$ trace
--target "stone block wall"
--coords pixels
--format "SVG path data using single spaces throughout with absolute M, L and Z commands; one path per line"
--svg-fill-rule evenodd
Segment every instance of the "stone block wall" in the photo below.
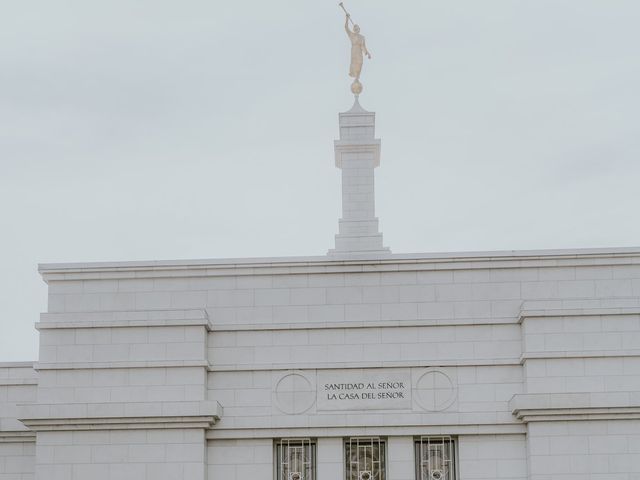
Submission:
M 41 337 L 40 360 L 36 367 L 39 373 L 35 402 L 18 410 L 18 418 L 36 434 L 35 479 L 93 480 L 206 478 L 206 447 L 205 432 L 219 417 L 220 407 L 206 400 L 208 318 L 205 311 L 176 310 L 99 311 L 45 313 L 37 325 Z M 87 282 L 83 289 L 104 291 L 104 285 L 98 288 Z M 66 291 L 73 291 L 72 286 L 65 286 Z
M 640 476 L 640 420 L 622 420 L 542 422 L 529 423 L 530 480 L 566 480 L 579 478 L 625 480 L 637 480 Z
M 459 437 L 458 450 L 458 463 L 461 480 L 494 479 L 523 480 L 527 479 L 527 458 L 526 439 L 525 435 L 508 435 L 482 436 L 467 435 Z
M 41 267 L 49 288 L 49 309 L 37 325 L 42 337 L 38 365 L 0 368 L 0 480 L 23 478 L 143 478 L 272 479 L 276 438 L 310 438 L 316 445 L 318 480 L 344 478 L 344 441 L 351 437 L 382 437 L 386 442 L 387 473 L 392 480 L 407 480 L 415 478 L 414 439 L 445 434 L 456 440 L 458 479 L 540 479 L 607 478 L 638 480 L 634 432 L 640 407 L 640 252 L 620 250 L 384 257 L 376 260 L 337 260 L 326 257 L 258 260 L 59 265 Z M 323 396 L 323 383 L 358 378 L 401 379 L 403 400 L 396 403 L 331 404 Z
M 227 479 L 232 480 L 239 479 L 272 480 L 274 476 L 274 466 L 273 462 L 274 452 L 274 447 L 272 439 L 245 439 L 241 440 L 213 440 L 208 443 L 208 480 Z
M 37 462 L 36 477 L 49 480 L 148 480 L 205 479 L 206 450 L 203 430 L 181 429 L 160 429 L 144 430 L 135 430 L 75 431 L 71 432 L 39 432 L 36 449 Z
M 38 377 L 31 363 L 0 363 L 0 480 L 33 480 L 35 469 L 35 435 L 26 428 L 18 419 L 18 405 L 34 402 L 36 398 L 36 388 Z
M 2 440 L 0 443 L 0 480 L 33 480 L 35 469 L 35 443 L 32 441 L 12 441 Z

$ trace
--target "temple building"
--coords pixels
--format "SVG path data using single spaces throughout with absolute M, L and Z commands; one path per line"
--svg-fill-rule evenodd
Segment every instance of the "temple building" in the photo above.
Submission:
M 34 363 L 0 363 L 0 480 L 516 480 L 640 480 L 640 248 L 418 254 L 394 254 L 384 243 L 375 212 L 374 171 L 381 161 L 380 143 L 375 134 L 375 114 L 362 108 L 357 97 L 352 108 L 339 116 L 339 137 L 335 142 L 335 164 L 342 173 L 342 213 L 334 243 L 324 256 L 281 258 L 45 264 L 39 270 L 48 287 L 48 308 L 35 325 L 40 335 L 39 359 Z

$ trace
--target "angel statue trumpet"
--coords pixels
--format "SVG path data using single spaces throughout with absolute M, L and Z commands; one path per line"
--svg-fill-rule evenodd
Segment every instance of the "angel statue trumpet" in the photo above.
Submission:
M 342 2 L 338 4 L 344 11 L 346 16 L 345 21 L 345 30 L 351 42 L 351 59 L 349 75 L 355 79 L 351 86 L 351 91 L 357 96 L 362 92 L 363 87 L 359 80 L 362 70 L 364 54 L 371 60 L 371 55 L 366 46 L 365 37 L 360 34 L 360 27 L 352 21 L 351 16 L 346 10 Z M 353 26 L 353 31 L 349 27 L 349 22 L 351 22 Z

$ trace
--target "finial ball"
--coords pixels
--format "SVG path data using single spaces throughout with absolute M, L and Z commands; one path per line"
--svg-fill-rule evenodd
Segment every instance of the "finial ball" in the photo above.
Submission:
M 363 86 L 360 81 L 357 78 L 351 85 L 351 92 L 355 95 L 359 95 L 361 94 L 363 90 Z

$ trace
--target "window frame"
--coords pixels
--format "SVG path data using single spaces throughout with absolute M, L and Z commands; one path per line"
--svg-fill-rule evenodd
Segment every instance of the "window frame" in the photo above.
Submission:
M 351 468 L 352 463 L 349 457 L 350 449 L 352 444 L 358 445 L 362 442 L 377 442 L 378 446 L 383 448 L 379 459 L 381 476 L 375 477 L 373 474 L 369 480 L 388 480 L 388 474 L 387 470 L 388 466 L 388 461 L 387 457 L 388 453 L 388 443 L 386 437 L 374 436 L 355 436 L 353 437 L 344 438 L 343 447 L 344 471 L 344 476 L 345 480 L 351 480 L 350 476 L 353 472 Z M 360 480 L 362 479 L 356 478 L 356 480 Z
M 315 439 L 307 437 L 297 437 L 293 438 L 284 438 L 274 439 L 274 479 L 278 480 L 292 480 L 288 478 L 283 479 L 282 465 L 281 458 L 284 447 L 299 446 L 303 448 L 303 449 L 308 446 L 310 458 L 309 462 L 310 464 L 311 478 L 309 479 L 303 477 L 299 480 L 317 480 L 317 443 Z
M 458 459 L 458 441 L 457 437 L 446 435 L 425 435 L 414 438 L 414 453 L 415 463 L 414 461 L 415 476 L 416 480 L 423 480 L 422 474 L 423 472 L 422 453 L 422 449 L 427 441 L 427 445 L 432 441 L 437 440 L 444 444 L 449 443 L 448 447 L 451 458 L 447 461 L 450 463 L 450 468 L 453 474 L 446 477 L 442 477 L 442 480 L 456 480 L 459 478 Z M 436 477 L 432 477 L 427 480 L 438 480 Z M 434 443 L 434 445 L 438 445 L 438 443 Z

